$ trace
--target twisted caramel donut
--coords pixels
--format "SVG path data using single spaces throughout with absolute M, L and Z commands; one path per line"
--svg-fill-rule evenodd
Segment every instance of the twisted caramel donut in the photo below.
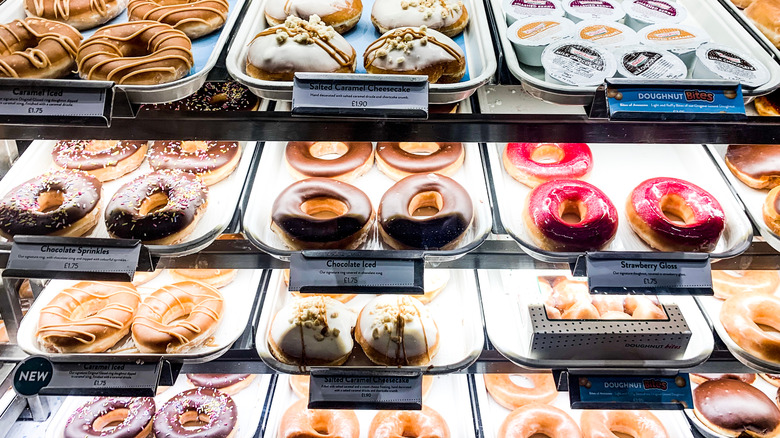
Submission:
M 28 16 L 39 17 L 64 23 L 72 26 L 80 30 L 90 29 L 107 22 L 119 15 L 127 7 L 127 0 L 79 0 L 75 1 L 67 0 L 25 0 L 24 7 Z
M 185 33 L 189 38 L 194 39 L 209 34 L 222 27 L 227 20 L 229 5 L 228 0 L 131 0 L 128 6 L 129 21 L 144 20 L 150 20 L 168 24 Z
M 69 25 L 39 18 L 29 18 L 22 20 L 15 20 L 7 24 L 0 24 L 0 77 L 25 78 L 59 78 L 67 75 L 74 69 L 77 50 L 82 39 L 81 34 Z

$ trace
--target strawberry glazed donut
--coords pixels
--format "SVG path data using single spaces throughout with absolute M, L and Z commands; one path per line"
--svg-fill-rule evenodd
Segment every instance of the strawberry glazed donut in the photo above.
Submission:
M 503 158 L 504 166 L 509 175 L 518 181 L 532 188 L 550 180 L 561 179 L 585 179 L 593 167 L 593 160 L 591 150 L 587 144 L 579 143 L 509 143 L 504 151 Z
M 652 248 L 663 251 L 713 251 L 725 227 L 725 215 L 718 201 L 708 192 L 690 182 L 673 178 L 653 178 L 645 181 L 635 188 L 629 196 L 626 205 L 626 217 L 635 233 Z M 670 219 L 669 215 L 677 216 L 681 221 Z
M 551 251 L 589 251 L 603 248 L 615 237 L 618 225 L 618 214 L 613 204 L 601 190 L 586 182 L 575 180 L 556 180 L 547 182 L 535 188 L 529 195 L 526 201 L 523 215 L 532 239 L 543 249 Z M 579 219 L 575 222 L 566 221 L 563 216 L 571 216 Z

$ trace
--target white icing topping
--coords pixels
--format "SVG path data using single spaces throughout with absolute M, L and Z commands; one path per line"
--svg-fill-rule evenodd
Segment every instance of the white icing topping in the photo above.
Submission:
M 420 70 L 437 63 L 451 61 L 464 56 L 459 46 L 450 38 L 437 31 L 422 26 L 418 28 L 410 27 L 395 29 L 386 33 L 367 48 L 365 56 L 365 63 L 385 70 L 398 71 Z
M 266 4 L 265 13 L 278 21 L 283 21 L 286 17 L 290 15 L 305 19 L 309 18 L 312 14 L 321 17 L 326 17 L 345 9 L 350 9 L 354 8 L 354 0 L 269 0 Z
M 426 354 L 435 345 L 438 334 L 438 328 L 426 307 L 416 299 L 408 296 L 394 295 L 382 295 L 375 298 L 364 307 L 360 316 L 360 325 L 357 329 L 361 331 L 363 338 L 367 340 L 370 346 L 386 356 L 400 360 Z
M 424 25 L 431 29 L 438 29 L 451 26 L 459 20 L 465 11 L 462 1 L 458 0 L 376 0 L 372 9 L 372 20 L 385 29 L 392 29 L 409 26 L 418 27 Z

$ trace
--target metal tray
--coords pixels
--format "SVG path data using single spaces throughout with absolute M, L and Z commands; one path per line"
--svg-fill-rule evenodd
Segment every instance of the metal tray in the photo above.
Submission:
M 542 275 L 567 275 L 567 271 L 501 270 L 479 270 L 478 275 L 488 338 L 495 348 L 509 360 L 521 366 L 536 368 L 656 368 L 678 369 L 692 367 L 705 362 L 712 352 L 714 343 L 712 332 L 692 296 L 658 296 L 662 304 L 677 304 L 691 331 L 692 336 L 682 359 L 673 360 L 582 360 L 578 359 L 562 360 L 548 360 L 538 359 L 530 355 L 529 337 L 523 336 L 529 316 L 525 309 L 538 289 L 537 276 Z
M 497 65 L 484 4 L 479 0 L 463 0 L 470 15 L 470 23 L 461 35 L 454 38 L 466 55 L 466 75 L 461 82 L 450 84 L 431 84 L 429 90 L 429 101 L 433 104 L 440 104 L 456 102 L 467 98 L 478 88 L 488 82 L 496 71 Z M 226 62 L 228 71 L 236 80 L 249 88 L 260 97 L 277 100 L 292 100 L 293 81 L 272 81 L 256 79 L 246 74 L 245 63 L 249 44 L 257 33 L 269 27 L 264 15 L 266 0 L 256 0 L 250 5 L 246 15 L 246 19 L 242 22 L 228 51 Z M 365 73 L 362 62 L 363 51 L 372 42 L 382 35 L 374 29 L 370 19 L 371 11 L 374 0 L 364 0 L 362 16 L 355 28 L 344 35 L 348 42 L 355 48 L 358 57 L 356 73 Z
M 223 316 L 212 338 L 212 342 L 208 345 L 195 348 L 185 353 L 175 354 L 151 354 L 137 352 L 129 335 L 112 348 L 118 352 L 62 354 L 45 351 L 39 346 L 36 336 L 40 312 L 62 289 L 78 282 L 69 280 L 52 280 L 41 293 L 21 322 L 17 337 L 19 347 L 28 354 L 45 356 L 54 361 L 63 362 L 97 361 L 129 359 L 142 361 L 164 359 L 184 362 L 199 363 L 210 361 L 224 354 L 241 335 L 249 322 L 252 306 L 247 304 L 253 301 L 260 285 L 263 270 L 239 270 L 233 282 L 219 289 L 224 298 L 224 307 Z M 175 282 L 165 271 L 149 282 L 137 287 L 143 299 L 162 286 Z M 129 352 L 125 350 L 135 350 L 136 352 Z
M 199 89 L 205 83 L 208 73 L 215 66 L 224 46 L 230 37 L 232 29 L 246 0 L 228 0 L 229 6 L 229 14 L 225 23 L 222 28 L 206 36 L 197 39 L 192 42 L 192 49 L 194 64 L 188 75 L 175 81 L 163 84 L 149 85 L 116 85 L 116 88 L 123 90 L 127 95 L 131 103 L 142 104 L 164 103 L 176 100 L 189 96 Z M 24 9 L 24 0 L 7 0 L 15 6 L 6 5 L 0 6 L 0 23 L 7 23 L 16 19 L 24 19 L 26 15 Z M 128 22 L 128 14 L 124 11 L 106 24 L 88 30 L 80 31 L 85 40 L 103 26 Z M 77 74 L 63 79 L 79 79 Z
M 727 258 L 736 256 L 747 250 L 752 241 L 752 227 L 742 208 L 715 165 L 701 145 L 612 144 L 590 144 L 594 159 L 594 169 L 586 181 L 595 185 L 606 194 L 618 210 L 619 216 L 618 230 L 615 239 L 602 251 L 655 251 L 634 233 L 625 217 L 624 204 L 631 190 L 648 178 L 663 176 L 680 178 L 698 185 L 712 194 L 720 203 L 726 215 L 726 227 L 714 251 L 710 253 L 710 258 Z M 531 189 L 513 179 L 504 169 L 502 156 L 506 143 L 487 145 L 498 207 L 503 226 L 512 237 L 533 257 L 546 262 L 573 262 L 584 252 L 551 252 L 538 247 L 530 238 L 522 216 L 523 203 Z
M 178 256 L 196 253 L 211 244 L 228 226 L 235 213 L 243 185 L 246 179 L 256 148 L 256 142 L 240 142 L 242 150 L 242 157 L 237 167 L 232 174 L 223 180 L 209 187 L 207 208 L 193 232 L 181 243 L 170 245 L 146 245 L 150 252 L 155 255 Z M 51 152 L 57 142 L 52 140 L 34 141 L 12 167 L 0 183 L 0 192 L 3 196 L 13 188 L 35 176 L 46 172 L 54 168 Z M 104 219 L 105 208 L 113 195 L 122 185 L 141 175 L 152 172 L 147 160 L 144 161 L 139 168 L 122 177 L 112 181 L 104 182 L 100 203 L 101 213 L 97 225 L 82 237 L 109 238 Z M 10 242 L 0 236 L 0 248 L 10 248 Z
M 710 7 L 716 8 L 720 5 L 728 10 L 742 26 L 748 29 L 754 34 L 754 38 L 758 40 L 764 47 L 772 53 L 776 62 L 780 62 L 780 51 L 755 25 L 743 12 L 743 10 L 739 9 L 731 0 L 707 0 L 714 5 Z
M 429 374 L 443 374 L 455 372 L 466 368 L 475 362 L 481 353 L 484 345 L 484 338 L 475 273 L 470 270 L 451 270 L 451 276 L 446 287 L 435 300 L 426 305 L 436 322 L 441 335 L 439 352 L 433 359 L 431 365 L 415 367 L 400 367 L 375 365 L 366 357 L 357 343 L 351 357 L 338 369 L 417 369 Z M 260 358 L 271 368 L 281 373 L 300 374 L 308 372 L 308 367 L 285 364 L 276 359 L 269 351 L 267 337 L 273 318 L 285 304 L 295 299 L 288 291 L 283 279 L 283 270 L 275 270 L 270 280 L 257 327 L 256 345 Z M 357 314 L 376 295 L 358 295 L 345 304 Z
M 697 26 L 707 32 L 716 42 L 744 50 L 758 59 L 770 70 L 771 77 L 768 83 L 755 89 L 744 89 L 743 94 L 747 100 L 769 93 L 780 87 L 780 66 L 760 43 L 727 11 L 720 6 L 710 4 L 716 0 L 678 0 L 691 12 L 683 23 Z M 506 34 L 508 29 L 501 4 L 501 0 L 489 0 L 494 14 L 499 39 L 503 49 L 508 69 L 522 84 L 524 89 L 530 94 L 541 99 L 560 104 L 586 105 L 592 103 L 597 87 L 580 87 L 563 84 L 555 84 L 544 81 L 544 68 L 528 66 L 520 63 Z

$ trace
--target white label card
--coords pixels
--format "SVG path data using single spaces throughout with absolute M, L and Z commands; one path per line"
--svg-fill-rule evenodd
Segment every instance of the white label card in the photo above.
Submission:
M 309 408 L 314 409 L 332 408 L 355 409 L 420 409 L 422 404 L 422 373 L 402 376 L 361 374 L 349 375 L 342 374 L 312 373 L 311 378 L 309 404 Z
M 154 362 L 145 364 L 127 363 L 55 363 L 51 382 L 41 390 L 41 394 L 50 395 L 62 395 L 77 394 L 82 395 L 105 394 L 118 395 L 123 394 L 128 395 L 148 393 L 153 396 L 159 380 L 162 362 Z
M 652 290 L 657 292 L 658 289 L 677 290 L 686 290 L 690 293 L 711 294 L 712 284 L 711 272 L 709 259 L 705 257 L 694 259 L 669 259 L 615 258 L 595 258 L 587 256 L 587 272 L 590 289 L 603 292 L 623 292 L 627 290 Z
M 349 293 L 377 293 L 380 289 L 386 293 L 423 294 L 423 259 L 415 259 L 314 257 L 307 257 L 300 253 L 294 253 L 290 259 L 290 275 L 289 290 L 305 293 L 328 293 L 332 292 Z
M 48 278 L 78 278 L 84 274 L 95 273 L 124 274 L 132 277 L 137 267 L 141 249 L 140 243 L 130 246 L 104 246 L 94 245 L 87 242 L 83 245 L 69 244 L 49 243 L 43 240 L 28 242 L 18 241 L 13 243 L 6 268 L 5 276 L 13 276 L 7 271 L 22 271 L 35 274 L 52 273 L 60 273 L 64 275 L 52 276 Z
M 89 117 L 103 117 L 108 90 L 100 88 L 89 88 L 73 89 L 65 87 L 39 87 L 1 86 L 0 91 L 0 115 L 13 116 L 25 116 L 29 117 L 44 116 Z

